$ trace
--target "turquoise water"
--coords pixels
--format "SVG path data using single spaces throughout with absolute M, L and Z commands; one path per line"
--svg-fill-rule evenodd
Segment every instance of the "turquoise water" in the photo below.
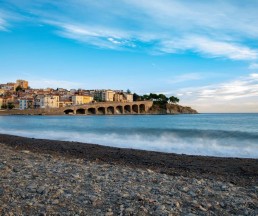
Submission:
M 91 143 L 124 148 L 131 148 L 183 154 L 235 157 L 258 158 L 258 114 L 199 114 L 197 115 L 164 115 L 120 116 L 0 116 L 0 133 L 18 135 L 28 137 L 59 140 L 76 141 L 87 143 Z

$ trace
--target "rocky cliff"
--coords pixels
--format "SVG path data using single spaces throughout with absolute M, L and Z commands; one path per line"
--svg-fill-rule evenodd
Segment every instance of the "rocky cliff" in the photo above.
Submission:
M 179 104 L 167 104 L 163 106 L 154 105 L 150 108 L 149 113 L 152 114 L 198 114 L 198 112 L 190 107 L 178 105 Z

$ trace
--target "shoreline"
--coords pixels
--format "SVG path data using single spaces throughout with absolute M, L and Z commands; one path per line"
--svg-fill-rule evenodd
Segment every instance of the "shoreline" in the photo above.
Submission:
M 174 176 L 180 176 L 194 178 L 202 178 L 227 182 L 240 186 L 257 186 L 258 178 L 258 159 L 240 158 L 225 158 L 221 157 L 199 156 L 169 153 L 165 153 L 150 151 L 111 147 L 94 144 L 89 144 L 77 142 L 62 141 L 30 138 L 4 134 L 0 134 L 0 143 L 18 150 L 28 150 L 35 153 L 55 155 L 72 159 L 82 159 L 86 161 L 91 161 L 103 164 L 115 164 L 135 168 L 150 169 L 158 173 Z

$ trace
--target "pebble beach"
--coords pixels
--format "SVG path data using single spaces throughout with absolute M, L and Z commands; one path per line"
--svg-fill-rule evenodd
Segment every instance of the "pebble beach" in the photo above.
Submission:
M 167 154 L 127 149 L 119 149 L 99 146 L 97 145 L 33 139 L 6 135 L 1 134 L 0 142 L 0 215 L 104 215 L 108 216 L 117 215 L 223 215 L 258 215 L 258 163 L 256 159 L 217 158 Z M 231 168 L 231 173 L 227 172 L 227 168 Z

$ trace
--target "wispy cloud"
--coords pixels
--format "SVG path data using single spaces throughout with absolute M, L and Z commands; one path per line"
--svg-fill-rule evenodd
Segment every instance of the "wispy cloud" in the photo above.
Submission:
M 208 98 L 212 98 L 216 100 L 225 101 L 233 100 L 236 99 L 249 97 L 258 96 L 258 74 L 254 73 L 255 74 L 251 74 L 246 77 L 241 77 L 235 80 L 229 81 L 230 82 L 221 83 L 214 85 L 206 86 L 194 89 L 192 89 L 192 92 L 197 100 L 202 100 Z M 183 95 L 185 90 L 178 91 Z
M 79 0 L 74 1 L 68 0 L 59 1 L 41 0 L 34 1 L 30 0 L 26 0 L 26 5 L 22 4 L 15 0 L 9 1 L 27 13 L 33 14 L 33 18 L 39 22 L 57 27 L 56 34 L 91 45 L 108 49 L 135 49 L 145 51 L 152 53 L 174 53 L 190 51 L 194 52 L 206 57 L 221 58 L 225 58 L 233 60 L 254 60 L 258 59 L 258 50 L 245 42 L 250 39 L 257 40 L 258 29 L 257 24 L 258 17 L 256 9 L 258 6 L 258 1 L 250 1 L 244 4 L 233 0 L 223 1 L 218 0 L 212 1 L 195 1 L 165 0 L 153 1 L 141 0 L 101 1 Z
M 237 79 L 226 82 L 216 84 L 212 85 L 195 88 L 188 88 L 182 89 L 177 91 L 177 95 L 181 98 L 183 103 L 197 107 L 202 110 L 208 111 L 219 110 L 227 112 L 232 111 L 231 108 L 239 112 L 258 111 L 258 73 L 254 73 L 247 76 L 240 77 Z M 253 106 L 248 106 L 251 104 Z
M 257 59 L 258 55 L 258 50 L 255 50 L 242 45 L 236 44 L 235 43 L 211 40 L 210 38 L 206 38 L 197 36 L 190 36 L 190 37 L 168 41 L 163 41 L 161 45 L 161 49 L 162 51 L 170 53 L 187 50 L 192 50 L 193 52 L 197 52 L 202 54 L 203 55 L 211 57 L 221 57 L 228 58 L 234 60 L 252 60 Z
M 121 47 L 133 47 L 135 46 L 133 42 L 128 40 L 129 36 L 124 32 L 116 29 L 111 29 L 103 27 L 95 27 L 77 24 L 72 24 L 64 23 L 49 21 L 45 21 L 45 23 L 48 23 L 59 27 L 59 30 L 56 32 L 61 36 L 87 43 L 96 46 L 104 48 L 115 49 L 117 49 Z
M 7 29 L 7 23 L 5 19 L 5 17 L 2 11 L 0 9 L 0 31 L 6 31 Z

